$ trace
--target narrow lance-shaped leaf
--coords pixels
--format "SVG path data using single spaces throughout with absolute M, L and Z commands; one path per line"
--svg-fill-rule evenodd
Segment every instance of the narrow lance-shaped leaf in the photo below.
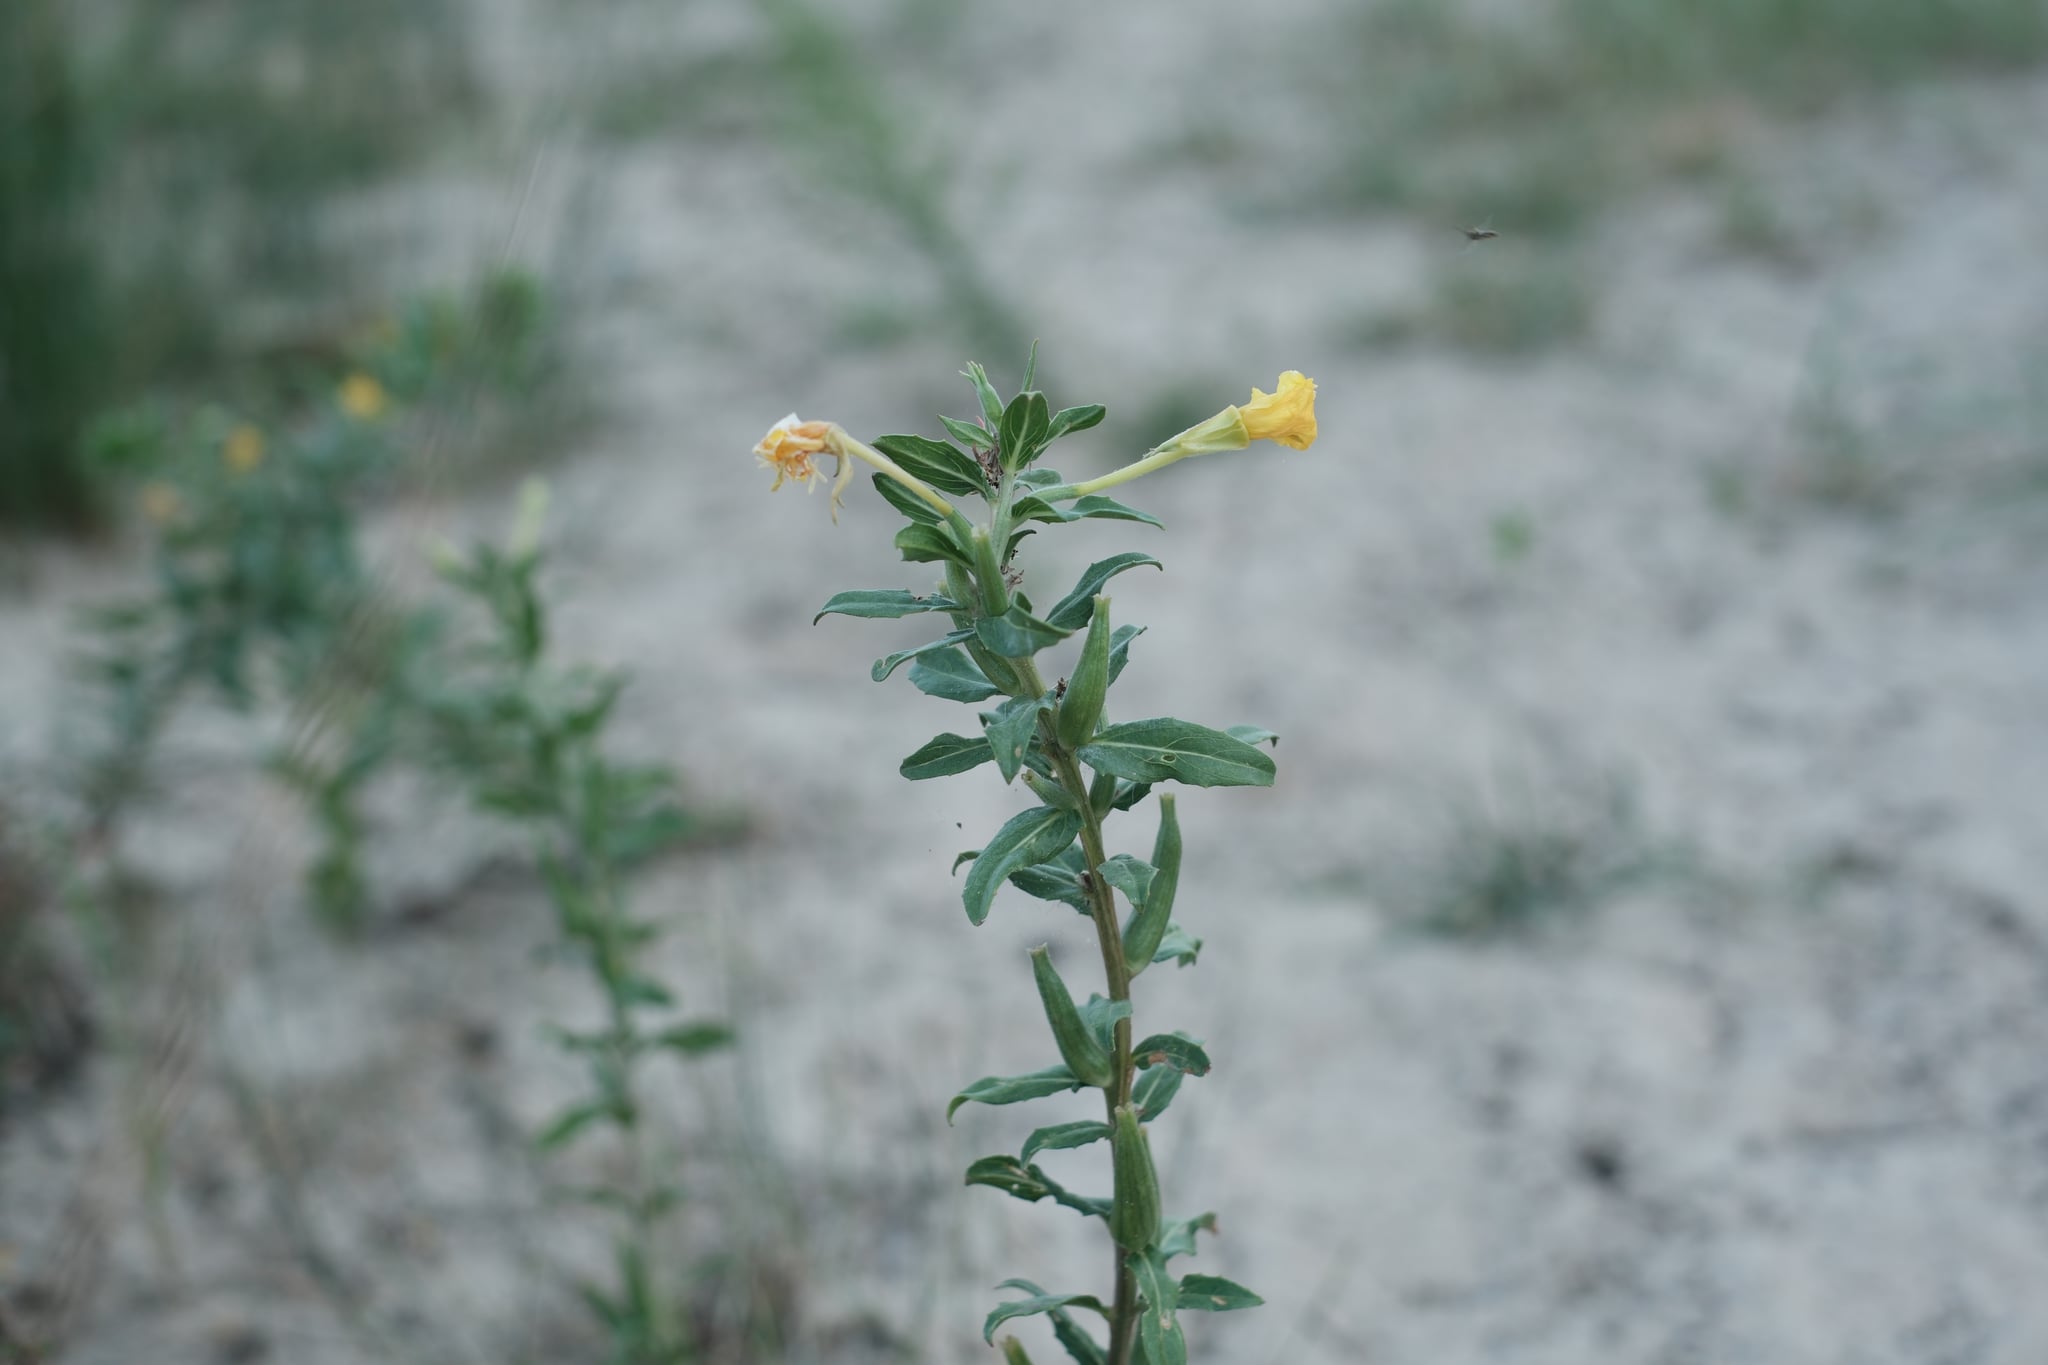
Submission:
M 1072 842 L 1081 826 L 1081 817 L 1073 812 L 1042 806 L 1021 813 L 1007 822 L 976 859 L 964 886 L 963 899 L 970 921 L 978 926 L 985 920 L 997 889 L 1013 872 L 1056 856 Z
M 1024 1075 L 1008 1077 L 984 1077 L 969 1085 L 950 1102 L 947 1112 L 949 1124 L 959 1108 L 969 1102 L 990 1105 L 1006 1105 L 1082 1088 L 1083 1084 L 1064 1064 Z
M 1231 1311 L 1259 1306 L 1264 1303 L 1262 1297 L 1245 1287 L 1222 1277 L 1191 1273 L 1180 1280 L 1178 1288 L 1178 1308 L 1185 1310 L 1214 1311 Z
M 1125 552 L 1093 563 L 1082 574 L 1073 589 L 1046 613 L 1046 620 L 1054 625 L 1075 631 L 1088 622 L 1092 615 L 1094 598 L 1101 593 L 1110 578 L 1129 569 L 1146 565 L 1163 569 L 1161 562 L 1152 556 L 1136 552 Z
M 903 590 L 856 590 L 835 594 L 814 617 L 814 624 L 828 613 L 868 619 L 888 619 L 929 612 L 948 612 L 960 609 L 961 605 L 940 594 L 916 594 Z
M 1141 1068 L 1168 1066 L 1189 1075 L 1200 1077 L 1209 1073 L 1211 1062 L 1203 1048 L 1194 1041 L 1178 1034 L 1155 1034 L 1147 1037 L 1133 1046 L 1132 1053 L 1134 1063 Z
M 981 643 L 996 654 L 1008 658 L 1025 658 L 1064 639 L 1073 632 L 1052 625 L 1032 615 L 1019 606 L 1012 606 L 1000 616 L 984 618 L 976 622 L 975 630 Z
M 1048 1311 L 1047 1315 L 1052 1323 L 1056 1339 L 1078 1365 L 1106 1365 L 1106 1358 L 1102 1348 L 1086 1333 L 1063 1308 L 1056 1308 Z M 1045 1296 L 1046 1291 L 1031 1281 L 1019 1278 L 1003 1281 L 998 1288 L 1014 1288 L 1035 1297 Z
M 877 473 L 872 478 L 872 483 L 879 496 L 912 522 L 918 524 L 936 526 L 943 520 L 942 514 L 892 477 Z
M 1133 1088 L 1133 1106 L 1139 1110 L 1142 1121 L 1149 1122 L 1155 1120 L 1166 1111 L 1181 1086 L 1185 1074 L 1177 1069 L 1165 1066 L 1148 1069 L 1139 1076 Z
M 965 1182 L 969 1186 L 986 1186 L 998 1189 L 1024 1201 L 1033 1203 L 1048 1198 L 1085 1216 L 1108 1217 L 1109 1201 L 1073 1193 L 1049 1177 L 1036 1165 L 1028 1165 L 1009 1155 L 997 1155 L 976 1160 L 968 1169 Z
M 915 523 L 904 527 L 896 533 L 893 542 L 903 559 L 909 562 L 949 562 L 971 568 L 972 561 L 966 548 L 960 545 L 944 524 L 932 525 Z
M 1016 1317 L 1055 1312 L 1070 1307 L 1082 1307 L 1107 1316 L 1107 1311 L 1096 1296 L 1082 1294 L 1050 1295 L 1028 1281 L 1009 1280 L 997 1287 L 1023 1289 L 1031 1297 L 1006 1303 L 990 1315 L 985 1326 L 985 1340 L 990 1338 L 996 1326 Z
M 1085 1120 L 1040 1128 L 1033 1131 L 1026 1140 L 1020 1152 L 1020 1159 L 1028 1163 L 1039 1151 L 1054 1150 L 1066 1150 L 1088 1145 L 1108 1138 L 1112 1131 L 1110 1125 L 1102 1122 Z
M 892 459 L 907 472 L 942 492 L 959 494 L 986 493 L 990 490 L 978 462 L 964 452 L 944 442 L 917 435 L 886 435 L 873 440 L 873 446 Z
M 1079 751 L 1079 758 L 1093 768 L 1133 782 L 1175 781 L 1192 786 L 1271 786 L 1276 769 L 1269 755 L 1224 733 L 1174 718 L 1155 718 L 1107 726 Z
M 1187 1365 L 1185 1339 L 1176 1317 L 1178 1298 L 1176 1283 L 1161 1259 L 1143 1252 L 1134 1252 L 1126 1259 L 1146 1303 L 1139 1320 L 1139 1336 L 1147 1365 Z
M 1031 740 L 1037 732 L 1039 715 L 1050 707 L 1050 701 L 1041 697 L 1011 698 L 993 711 L 981 715 L 992 755 L 1005 782 L 1011 781 L 1024 763 Z
M 972 703 L 997 695 L 1001 692 L 974 662 L 956 647 L 931 652 L 913 661 L 908 677 L 913 685 L 926 694 L 957 702 Z
M 966 772 L 995 758 L 986 737 L 968 737 L 947 733 L 938 736 L 904 759 L 898 768 L 902 776 L 910 780 L 922 780 Z
M 871 669 L 871 676 L 875 682 L 882 682 L 901 664 L 916 657 L 952 646 L 970 637 L 973 632 L 961 630 L 953 632 L 941 638 L 922 645 L 890 654 L 876 661 Z
M 1101 405 L 1091 404 L 1062 409 L 1053 415 L 1047 437 L 1048 443 L 1059 440 L 1067 435 L 1094 427 L 1104 419 L 1107 410 Z

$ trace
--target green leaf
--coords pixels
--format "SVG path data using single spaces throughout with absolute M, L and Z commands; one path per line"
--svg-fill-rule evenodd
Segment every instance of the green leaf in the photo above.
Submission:
M 956 876 L 960 866 L 965 863 L 971 862 L 978 858 L 980 850 L 966 850 L 957 855 L 948 874 Z
M 688 1055 L 696 1055 L 730 1046 L 734 1039 L 734 1032 L 730 1024 L 714 1021 L 700 1021 L 669 1028 L 656 1035 L 653 1041 L 655 1046 L 670 1049 Z
M 1007 1302 L 991 1312 L 985 1323 L 984 1332 L 985 1340 L 992 1343 L 993 1333 L 996 1327 L 1013 1318 L 1035 1315 L 1069 1307 L 1083 1307 L 1107 1316 L 1107 1311 L 1096 1296 L 1081 1294 L 1057 1295 L 1036 1294 L 1029 1298 Z M 999 1287 L 1015 1287 L 1007 1284 Z
M 977 424 L 941 415 L 939 419 L 953 437 L 964 445 L 983 450 L 993 449 L 996 441 L 995 436 Z
M 1079 759 L 1098 771 L 1136 782 L 1177 781 L 1190 786 L 1271 786 L 1276 769 L 1272 759 L 1259 749 L 1221 732 L 1173 718 L 1154 718 L 1107 726 L 1077 752 Z
M 1175 959 L 1182 968 L 1196 964 L 1203 940 L 1191 937 L 1179 924 L 1170 924 L 1151 960 L 1155 964 Z
M 1052 416 L 1047 438 L 1048 444 L 1073 433 L 1089 429 L 1099 424 L 1106 415 L 1106 409 L 1100 404 L 1091 404 L 1062 409 Z
M 1011 698 L 993 711 L 982 714 L 988 746 L 1005 782 L 1011 781 L 1023 764 L 1031 741 L 1038 729 L 1038 717 L 1052 706 L 1048 698 L 1041 697 Z
M 622 1002 L 657 1007 L 667 1007 L 675 1004 L 672 993 L 664 984 L 651 978 L 642 976 L 628 976 L 617 983 L 616 992 Z
M 1142 1068 L 1167 1066 L 1186 1074 L 1199 1077 L 1207 1074 L 1211 1068 L 1211 1062 L 1203 1048 L 1192 1040 L 1177 1034 L 1156 1034 L 1147 1037 L 1132 1048 L 1133 1063 Z
M 1152 790 L 1152 783 L 1123 783 L 1110 805 L 1113 810 L 1128 811 L 1146 798 Z
M 968 1186 L 984 1185 L 999 1189 L 1026 1202 L 1034 1202 L 1048 1198 L 1085 1216 L 1106 1218 L 1111 1208 L 1110 1200 L 1076 1194 L 1049 1177 L 1035 1165 L 1027 1165 L 1006 1154 L 979 1159 L 970 1166 L 966 1179 Z
M 914 662 L 908 675 L 910 682 L 926 694 L 957 702 L 972 703 L 996 695 L 1001 691 L 966 654 L 955 647 L 926 654 Z
M 875 682 L 882 682 L 899 666 L 906 661 L 947 648 L 971 637 L 974 632 L 967 630 L 959 630 L 919 646 L 888 655 L 875 662 L 871 669 L 871 676 Z
M 1064 523 L 1087 519 L 1110 519 L 1141 522 L 1157 527 L 1164 526 L 1157 518 L 1101 495 L 1086 495 L 1065 506 L 1036 496 L 1020 497 L 1013 505 L 1013 514 L 1019 519 L 1055 523 Z
M 867 619 L 888 619 L 928 612 L 948 612 L 960 609 L 961 605 L 940 594 L 914 594 L 905 590 L 856 590 L 835 594 L 814 617 L 814 625 L 826 614 L 838 614 Z
M 1154 1255 L 1142 1252 L 1129 1255 L 1127 1263 L 1136 1278 L 1146 1305 L 1139 1319 L 1139 1335 L 1148 1365 L 1186 1365 L 1186 1344 L 1176 1317 L 1178 1297 L 1176 1286 L 1163 1261 Z
M 1113 1029 L 1118 1021 L 1131 1017 L 1132 1007 L 1129 1001 L 1113 1001 L 1099 995 L 1091 994 L 1087 1003 L 1080 1007 L 1080 1012 L 1085 1023 L 1106 1048 L 1113 1048 Z
M 1185 1073 L 1171 1067 L 1157 1067 L 1145 1071 L 1137 1080 L 1133 1088 L 1133 1102 L 1139 1110 L 1142 1121 L 1150 1123 L 1166 1111 L 1181 1085 Z
M 1246 743 L 1254 745 L 1267 744 L 1277 748 L 1278 733 L 1260 727 L 1248 725 L 1233 725 L 1226 728 L 1225 733 Z
M 1191 1274 L 1181 1279 L 1178 1288 L 1178 1305 L 1179 1309 L 1222 1312 L 1261 1306 L 1265 1301 L 1251 1290 L 1222 1277 L 1199 1274 Z
M 1009 820 L 976 858 L 962 896 L 971 922 L 979 926 L 986 918 L 996 891 L 1012 873 L 1054 857 L 1074 840 L 1082 821 L 1077 813 L 1041 806 L 1023 812 Z
M 895 479 L 878 473 L 872 476 L 872 483 L 880 496 L 913 522 L 928 525 L 936 525 L 944 520 L 943 515 Z
M 1053 1309 L 1047 1313 L 1052 1322 L 1056 1338 L 1078 1365 L 1106 1365 L 1106 1358 L 1102 1349 L 1063 1309 Z M 1030 1281 L 1019 1278 L 1004 1281 L 998 1288 L 1014 1288 L 1034 1296 L 1044 1296 L 1046 1291 Z
M 1039 343 L 1035 337 L 1030 347 L 1023 379 L 1019 388 L 1030 391 L 1034 386 L 1035 375 Z
M 1019 1158 L 1027 1163 L 1040 1151 L 1073 1149 L 1107 1139 L 1112 1131 L 1109 1125 L 1098 1121 L 1078 1121 L 1037 1129 L 1028 1136 Z
M 1126 625 L 1117 629 L 1112 637 L 1110 657 L 1109 680 L 1112 687 L 1128 661 L 1129 646 L 1134 639 L 1145 632 L 1145 627 Z M 1118 806 L 1117 809 L 1128 809 L 1128 806 Z
M 1092 564 L 1083 573 L 1073 589 L 1047 613 L 1046 620 L 1054 626 L 1069 630 L 1077 630 L 1089 622 L 1093 609 L 1093 600 L 1110 578 L 1128 569 L 1144 565 L 1164 568 L 1156 558 L 1139 552 L 1125 552 Z
M 885 435 L 872 442 L 873 447 L 891 458 L 907 472 L 942 492 L 985 495 L 990 491 L 978 462 L 971 456 L 948 443 L 917 435 Z M 887 476 L 876 475 L 879 481 Z
M 983 415 L 984 425 L 991 430 L 999 430 L 1003 417 L 1004 407 L 1000 397 L 989 380 L 984 368 L 977 362 L 969 362 L 967 368 L 962 373 L 969 378 L 976 390 Z
M 1127 902 L 1135 909 L 1144 904 L 1156 871 L 1152 866 L 1129 855 L 1119 854 L 1106 859 L 1099 869 L 1104 881 L 1123 894 Z
M 1010 883 L 1018 889 L 1038 899 L 1069 904 L 1084 914 L 1089 913 L 1085 896 L 1076 874 L 1052 864 L 1041 864 L 1034 867 L 1021 869 L 1010 878 Z
M 1036 1072 L 1012 1077 L 986 1076 L 969 1085 L 952 1100 L 947 1111 L 949 1125 L 959 1107 L 970 1102 L 988 1105 L 1006 1105 L 1082 1088 L 1082 1082 L 1062 1064 Z
M 564 1145 L 591 1123 L 613 1115 L 614 1107 L 606 1101 L 592 1101 L 573 1106 L 557 1115 L 534 1139 L 536 1147 L 543 1151 L 554 1150 Z
M 1193 1255 L 1196 1250 L 1196 1233 L 1203 1230 L 1215 1236 L 1217 1229 L 1217 1217 L 1212 1211 L 1188 1219 L 1171 1222 L 1165 1226 L 1157 1243 L 1157 1250 L 1163 1261 L 1181 1255 Z
M 1042 393 L 1028 390 L 1017 394 L 1005 410 L 1000 429 L 1003 464 L 1007 469 L 1018 470 L 1028 467 L 1043 451 L 1050 430 L 1051 416 L 1047 401 Z
M 1054 626 L 1033 616 L 1022 607 L 1014 605 L 999 618 L 984 618 L 976 622 L 975 630 L 982 644 L 998 655 L 1008 658 L 1028 657 L 1070 635 L 1072 631 Z
M 1034 490 L 1059 486 L 1063 484 L 1063 478 L 1055 469 L 1039 468 L 1021 472 L 1015 476 L 1015 482 L 1019 487 L 1029 490 Z
M 952 562 L 971 569 L 971 558 L 952 536 L 944 523 L 935 525 L 913 524 L 899 530 L 892 541 L 907 562 Z
M 904 760 L 899 766 L 899 773 L 908 780 L 923 780 L 966 772 L 994 758 L 987 739 L 946 733 L 936 737 Z

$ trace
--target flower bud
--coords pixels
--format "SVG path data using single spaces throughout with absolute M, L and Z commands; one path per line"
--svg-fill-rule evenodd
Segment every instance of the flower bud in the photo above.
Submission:
M 1182 840 L 1173 793 L 1161 793 L 1158 798 L 1160 809 L 1160 825 L 1151 859 L 1155 871 L 1143 905 L 1134 912 L 1123 934 L 1123 949 L 1128 971 L 1134 977 L 1151 963 L 1169 927 L 1182 856 Z
M 1113 1077 L 1113 1063 L 1110 1055 L 1088 1029 L 1063 982 L 1050 962 L 1047 946 L 1042 945 L 1030 950 L 1035 978 L 1055 1040 L 1063 1060 L 1076 1077 L 1089 1086 L 1106 1087 Z
M 1117 1246 L 1132 1254 L 1144 1251 L 1158 1235 L 1161 1218 L 1161 1196 L 1147 1136 L 1138 1123 L 1133 1107 L 1118 1106 L 1111 1137 L 1114 1178 L 1114 1197 L 1109 1219 L 1110 1231 Z
M 1009 600 L 1007 588 L 993 544 L 984 529 L 977 527 L 972 534 L 971 550 L 974 562 L 974 571 L 980 587 L 984 609 L 989 617 L 1000 617 L 1008 610 Z
M 1094 609 L 1090 627 L 1080 658 L 1058 710 L 1055 729 L 1060 743 L 1070 750 L 1078 748 L 1092 738 L 1102 712 L 1107 693 L 1111 634 L 1108 597 L 1099 595 L 1094 598 Z

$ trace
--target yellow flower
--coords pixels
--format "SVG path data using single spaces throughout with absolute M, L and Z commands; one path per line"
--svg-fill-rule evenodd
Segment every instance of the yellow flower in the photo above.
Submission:
M 185 504 L 177 490 L 168 485 L 153 481 L 141 490 L 141 509 L 146 519 L 157 526 L 165 526 L 181 518 Z
M 348 376 L 339 389 L 338 400 L 341 407 L 348 416 L 359 421 L 371 421 L 381 416 L 389 405 L 388 393 L 376 378 L 366 373 L 358 372 Z
M 753 450 L 763 466 L 775 470 L 776 478 L 771 491 L 778 490 L 786 480 L 795 480 L 813 489 L 822 475 L 812 457 L 825 451 L 829 424 L 822 422 L 803 422 L 793 412 L 772 427 Z
M 1267 394 L 1254 387 L 1251 401 L 1239 410 L 1250 439 L 1267 439 L 1296 450 L 1306 450 L 1316 440 L 1317 428 L 1314 410 L 1315 382 L 1298 371 L 1289 370 L 1280 374 L 1275 394 Z
M 223 458 L 229 469 L 238 474 L 246 474 L 260 465 L 266 455 L 266 444 L 263 432 L 252 424 L 237 425 L 227 437 L 223 447 Z
M 1190 456 L 1244 449 L 1254 440 L 1267 439 L 1300 451 L 1311 447 L 1318 433 L 1314 411 L 1315 382 L 1297 370 L 1282 372 L 1272 395 L 1253 387 L 1251 400 L 1241 407 L 1231 406 L 1160 444 L 1141 459 L 1105 475 L 1079 483 L 1039 492 L 1038 496 L 1054 500 L 1091 495 L 1154 472 Z

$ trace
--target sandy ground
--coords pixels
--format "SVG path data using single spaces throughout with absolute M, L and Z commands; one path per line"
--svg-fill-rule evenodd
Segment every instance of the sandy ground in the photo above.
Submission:
M 1409 302 L 1464 244 L 1441 230 L 1278 213 L 1222 170 L 1148 166 L 1240 35 L 1164 7 L 1100 18 L 1070 3 L 956 36 L 969 55 L 1017 51 L 1030 69 L 933 94 L 960 160 L 954 205 L 1000 293 L 1024 305 L 1055 401 L 1109 403 L 1112 420 L 1059 452 L 1067 470 L 1107 468 L 1162 435 L 1135 422 L 1163 386 L 1193 387 L 1217 406 L 1295 366 L 1321 381 L 1321 443 L 1193 463 L 1128 491 L 1168 525 L 1042 535 L 1026 562 L 1043 598 L 1113 548 L 1154 551 L 1169 571 L 1118 580 L 1119 617 L 1148 625 L 1120 694 L 1123 710 L 1279 730 L 1277 787 L 1183 797 L 1191 854 L 1180 917 L 1209 944 L 1199 968 L 1142 980 L 1140 1030 L 1179 1026 L 1209 1040 L 1217 1072 L 1188 1086 L 1158 1135 L 1170 1206 L 1217 1210 L 1225 1233 L 1191 1266 L 1250 1282 L 1270 1307 L 1192 1324 L 1197 1358 L 1217 1361 L 2029 1365 L 2048 1358 L 2048 848 L 2045 844 L 2048 458 L 2047 83 L 1935 89 L 1776 139 L 1760 173 L 1791 211 L 1846 176 L 1877 205 L 1879 229 L 1792 271 L 1718 250 L 1711 203 L 1680 190 L 1602 220 L 1588 247 L 1603 285 L 1593 341 L 1525 364 L 1345 344 L 1360 312 Z M 961 1082 L 1046 1064 L 1023 949 L 1044 939 L 1086 981 L 1083 922 L 1013 893 L 974 931 L 946 867 L 1022 803 L 987 773 L 909 786 L 895 762 L 967 712 L 865 675 L 870 658 L 923 637 L 916 623 L 809 622 L 833 590 L 924 584 L 888 547 L 893 515 L 867 497 L 832 527 L 822 497 L 770 496 L 744 450 L 790 407 L 867 432 L 926 428 L 967 402 L 952 341 L 844 354 L 831 329 L 843 310 L 932 288 L 871 213 L 797 180 L 782 149 L 741 138 L 601 146 L 551 139 L 524 248 L 539 252 L 579 195 L 602 205 L 590 261 L 609 302 L 585 339 L 619 420 L 552 475 L 563 648 L 634 669 L 625 740 L 679 764 L 699 796 L 753 813 L 751 841 L 659 866 L 637 892 L 676 926 L 660 957 L 696 1007 L 737 1017 L 745 1047 L 664 1094 L 699 1195 L 695 1248 L 747 1248 L 795 1288 L 796 1360 L 970 1359 L 997 1279 L 1097 1289 L 1104 1256 L 1073 1215 L 958 1188 L 958 1170 L 1083 1101 L 942 1116 Z M 595 1361 L 564 1271 L 600 1257 L 599 1224 L 558 1203 L 521 1140 L 574 1081 L 535 1030 L 591 1006 L 574 974 L 538 965 L 547 911 L 480 827 L 394 792 L 376 872 L 394 904 L 439 896 L 440 913 L 393 920 L 357 950 L 322 943 L 292 880 L 306 839 L 280 794 L 239 773 L 247 732 L 195 715 L 166 758 L 188 776 L 136 834 L 134 858 L 164 888 L 166 983 L 120 1006 L 155 1043 L 147 1061 L 112 1050 L 0 1136 L 0 1275 L 16 1296 L 84 1282 L 67 1361 Z M 1658 868 L 1522 938 L 1476 943 L 1413 932 L 1413 901 L 1496 831 L 1575 817 L 1607 785 L 1631 792 L 1638 815 L 1590 837 Z M 124 580 L 126 565 L 49 552 L 28 595 L 0 602 L 0 740 L 10 766 L 48 751 L 65 608 Z M 1827 348 L 1903 502 L 1880 518 L 1811 499 L 1791 421 Z M 494 488 L 397 508 L 376 529 L 399 558 L 429 535 L 501 527 L 509 494 Z M 1230 97 L 1253 144 L 1284 142 L 1303 112 L 1274 88 Z M 451 218 L 503 211 L 512 176 L 481 183 Z M 1311 5 L 1256 38 L 1283 60 Z M 1100 1185 L 1098 1150 L 1046 1163 Z M 1498 547 L 1502 519 L 1527 528 L 1525 551 Z

